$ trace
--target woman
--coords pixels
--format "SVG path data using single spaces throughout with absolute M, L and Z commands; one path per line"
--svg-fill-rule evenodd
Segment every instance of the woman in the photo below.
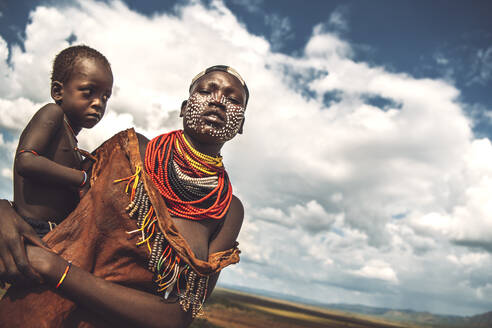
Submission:
M 13 285 L 0 305 L 0 326 L 93 326 L 124 325 L 154 327 L 186 327 L 201 310 L 203 302 L 213 289 L 221 269 L 225 266 L 239 261 L 236 239 L 243 219 L 243 208 L 239 199 L 232 195 L 232 189 L 220 157 L 220 151 L 225 142 L 241 132 L 249 93 L 244 81 L 234 70 L 225 66 L 214 66 L 197 75 L 190 84 L 190 98 L 182 103 L 183 131 L 175 131 L 150 140 L 129 130 L 120 133 L 103 144 L 95 153 L 98 160 L 92 167 L 91 188 L 74 212 L 61 224 L 43 239 L 57 254 L 36 246 L 27 245 L 27 258 L 34 271 L 29 271 L 29 265 L 21 265 L 21 270 L 31 276 L 39 274 L 46 283 L 28 290 Z M 9 252 L 19 240 L 3 237 L 10 233 L 15 236 L 24 226 L 14 219 L 7 219 L 6 232 L 2 231 L 2 267 L 13 277 L 19 253 Z M 5 239 L 15 240 L 8 244 Z

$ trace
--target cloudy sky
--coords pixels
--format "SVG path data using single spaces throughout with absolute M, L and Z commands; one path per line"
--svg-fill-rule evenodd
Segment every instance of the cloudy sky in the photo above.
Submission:
M 115 77 L 114 89 L 105 118 L 96 128 L 80 133 L 81 146 L 92 150 L 116 132 L 132 126 L 149 137 L 180 127 L 178 111 L 192 77 L 204 68 L 218 63 L 235 67 L 247 81 L 251 94 L 244 133 L 226 145 L 223 155 L 236 192 L 246 207 L 246 217 L 239 239 L 242 255 L 241 263 L 222 272 L 221 283 L 268 290 L 329 303 L 353 303 L 454 314 L 469 315 L 492 310 L 492 60 L 492 7 L 488 1 L 288 1 L 236 0 L 186 1 L 30 1 L 0 2 L 0 197 L 12 198 L 12 159 L 18 136 L 34 112 L 49 100 L 50 67 L 55 54 L 71 44 L 85 43 L 101 51 L 110 60 Z

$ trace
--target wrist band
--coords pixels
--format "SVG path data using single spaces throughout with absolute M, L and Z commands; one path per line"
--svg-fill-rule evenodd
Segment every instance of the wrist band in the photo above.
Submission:
M 28 152 L 26 153 L 31 153 L 35 155 L 35 156 L 39 156 L 39 155 L 36 151 L 28 149 L 23 149 L 19 151 L 18 154 L 24 153 Z
M 71 261 L 68 261 L 68 264 L 66 268 L 57 285 L 56 284 L 56 289 L 58 289 L 61 285 L 65 279 L 71 267 L 72 263 Z
M 88 176 L 87 175 L 86 171 L 82 170 L 82 171 L 84 174 L 83 180 L 81 184 L 80 183 L 79 188 L 81 188 L 86 184 Z

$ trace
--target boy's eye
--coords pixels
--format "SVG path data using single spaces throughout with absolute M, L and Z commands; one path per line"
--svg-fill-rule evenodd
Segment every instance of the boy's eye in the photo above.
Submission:
M 82 94 L 84 97 L 88 97 L 92 95 L 92 89 L 82 89 Z

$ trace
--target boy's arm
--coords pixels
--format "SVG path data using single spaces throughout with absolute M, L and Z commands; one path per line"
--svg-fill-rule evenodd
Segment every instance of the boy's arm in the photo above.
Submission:
M 43 156 L 46 152 L 59 130 L 63 127 L 64 121 L 64 114 L 62 109 L 56 104 L 48 104 L 40 109 L 33 117 L 24 131 L 20 139 L 15 160 L 15 168 L 17 173 L 22 176 L 30 179 L 34 179 L 45 183 L 66 185 L 76 187 L 80 186 L 84 179 L 85 174 L 80 170 L 73 169 L 59 164 Z
M 40 281 L 40 276 L 34 270 L 29 263 L 27 257 L 24 244 L 24 239 L 27 239 L 36 245 L 41 246 L 43 243 L 29 224 L 19 217 L 7 200 L 0 200 L 0 287 L 4 287 L 3 283 L 6 282 L 12 283 L 16 281 L 24 279 Z

